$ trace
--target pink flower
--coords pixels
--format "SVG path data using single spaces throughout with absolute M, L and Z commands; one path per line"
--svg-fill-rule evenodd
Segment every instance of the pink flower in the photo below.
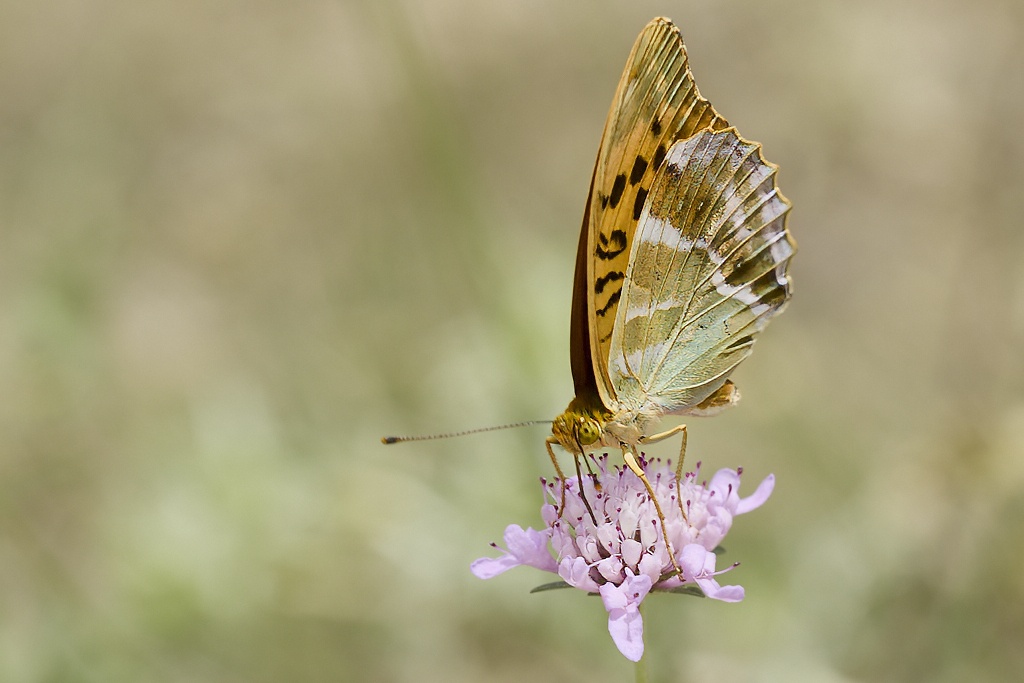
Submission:
M 641 463 L 660 501 L 671 546 L 666 544 L 654 504 L 642 482 L 627 467 L 608 468 L 608 457 L 597 458 L 598 471 L 595 477 L 584 476 L 582 484 L 586 500 L 580 495 L 581 482 L 576 476 L 566 479 L 565 508 L 560 517 L 555 505 L 561 500 L 561 480 L 546 483 L 547 502 L 540 511 L 546 527 L 540 531 L 509 525 L 504 534 L 506 549 L 499 558 L 481 558 L 470 567 L 478 578 L 491 578 L 521 564 L 557 573 L 567 585 L 600 595 L 609 616 L 609 633 L 621 653 L 634 662 L 643 655 L 641 603 L 651 591 L 698 589 L 707 597 L 727 602 L 742 601 L 745 592 L 739 585 L 720 586 L 715 577 L 737 566 L 716 570 L 716 549 L 731 527 L 734 517 L 759 507 L 768 499 L 774 486 L 773 474 L 764 479 L 752 495 L 741 499 L 738 492 L 742 470 L 720 469 L 707 484 L 696 484 L 699 469 L 678 481 L 670 465 L 659 460 Z M 669 555 L 669 546 L 683 574 L 677 575 Z

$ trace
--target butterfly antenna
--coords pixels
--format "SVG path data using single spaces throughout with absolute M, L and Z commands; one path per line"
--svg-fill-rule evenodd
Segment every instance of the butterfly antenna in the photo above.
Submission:
M 442 439 L 465 436 L 478 433 L 543 424 L 551 424 L 551 421 L 539 420 L 533 420 L 503 425 L 480 428 L 457 432 L 433 435 L 403 436 L 383 436 L 381 440 L 384 445 L 412 441 L 418 441 Z

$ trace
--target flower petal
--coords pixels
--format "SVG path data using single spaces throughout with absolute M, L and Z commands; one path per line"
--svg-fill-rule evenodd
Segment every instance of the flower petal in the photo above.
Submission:
M 773 474 L 769 474 L 759 485 L 753 494 L 740 500 L 735 510 L 735 514 L 742 514 L 760 507 L 769 497 L 773 491 L 775 480 Z
M 613 641 L 624 656 L 632 661 L 639 661 L 644 652 L 642 618 L 639 611 L 639 605 L 649 592 L 652 586 L 651 578 L 645 575 L 634 576 L 627 571 L 625 581 L 619 586 L 609 583 L 600 586 L 600 594 L 605 607 L 609 614 L 608 628 Z
M 622 560 L 625 564 L 635 569 L 641 558 L 642 553 L 644 549 L 642 545 L 631 538 L 626 538 L 621 542 L 620 549 Z
M 523 564 L 547 571 L 556 572 L 557 566 L 548 549 L 548 543 L 550 536 L 550 530 L 540 531 L 530 528 L 523 530 L 519 525 L 513 524 L 507 527 L 504 535 L 504 539 L 510 553 Z
M 683 548 L 680 554 L 680 564 L 685 579 L 691 581 L 705 573 L 705 564 L 708 554 L 714 561 L 714 554 L 710 552 L 700 544 L 693 543 L 688 545 Z
M 500 558 L 480 558 L 471 563 L 470 569 L 473 574 L 481 579 L 489 579 L 499 575 L 521 564 L 519 561 L 509 554 L 505 553 Z
M 740 484 L 740 476 L 736 470 L 724 468 L 717 471 L 706 488 L 714 494 L 711 500 L 718 505 L 725 505 L 727 501 L 731 498 L 738 501 L 738 491 Z
M 525 565 L 553 572 L 557 572 L 557 565 L 547 549 L 549 539 L 551 534 L 550 530 L 538 531 L 531 528 L 525 530 L 513 523 L 506 528 L 504 538 L 508 550 L 502 550 L 503 555 L 497 558 L 481 558 L 473 562 L 470 568 L 473 574 L 482 579 L 492 578 L 516 566 Z
M 637 662 L 642 658 L 644 650 L 642 617 L 638 611 L 629 611 L 617 609 L 609 611 L 608 629 L 613 641 L 621 653 L 630 661 Z
M 698 544 L 690 544 L 683 548 L 680 564 L 683 570 L 684 578 L 688 581 L 695 581 L 706 597 L 728 602 L 738 602 L 744 598 L 745 592 L 742 586 L 734 585 L 720 586 L 714 578 L 716 559 L 715 554 L 707 551 L 704 547 Z
M 704 593 L 706 597 L 726 602 L 738 602 L 743 600 L 745 596 L 744 587 L 737 585 L 720 586 L 714 578 L 699 578 L 695 581 Z
M 590 592 L 597 592 L 599 588 L 597 584 L 590 576 L 590 565 L 581 557 L 565 557 L 560 562 L 558 568 L 558 575 L 571 586 Z
M 623 577 L 623 562 L 618 556 L 611 556 L 597 562 L 595 566 L 598 571 L 605 580 L 615 583 L 621 582 Z
M 657 582 L 661 574 L 666 562 L 657 555 L 648 553 L 643 555 L 638 565 L 638 574 L 644 574 L 651 578 L 653 582 Z

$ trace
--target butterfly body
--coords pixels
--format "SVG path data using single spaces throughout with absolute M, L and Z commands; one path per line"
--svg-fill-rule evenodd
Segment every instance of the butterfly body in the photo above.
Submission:
M 547 448 L 556 443 L 577 457 L 598 448 L 621 448 L 633 470 L 639 447 L 684 429 L 651 434 L 665 415 L 710 415 L 736 403 L 740 395 L 728 377 L 747 355 L 767 322 L 785 306 L 791 290 L 787 264 L 797 248 L 784 223 L 790 204 L 775 186 L 776 167 L 762 158 L 760 145 L 744 139 L 697 91 L 679 30 L 667 19 L 658 18 L 648 24 L 637 39 L 619 83 L 604 130 L 585 211 L 577 255 L 570 338 L 575 397 L 564 412 L 554 420 Z
M 563 413 L 556 417 L 552 424 L 552 438 L 568 452 L 578 455 L 604 448 L 618 448 L 631 445 L 636 446 L 649 439 L 653 427 L 667 414 L 701 416 L 712 416 L 739 401 L 739 392 L 731 381 L 727 381 L 705 400 L 683 411 L 671 412 L 651 400 L 618 404 L 609 410 L 595 395 L 585 398 L 575 397 Z

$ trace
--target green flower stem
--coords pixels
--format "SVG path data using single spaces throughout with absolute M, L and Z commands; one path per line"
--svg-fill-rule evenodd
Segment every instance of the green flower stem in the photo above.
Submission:
M 647 664 L 648 657 L 645 649 L 644 655 L 635 664 L 635 683 L 647 683 L 648 679 Z M 638 608 L 642 619 L 643 613 L 643 607 L 641 604 Z
M 646 663 L 647 661 L 646 653 L 639 661 L 635 663 L 635 683 L 647 683 L 648 680 Z

